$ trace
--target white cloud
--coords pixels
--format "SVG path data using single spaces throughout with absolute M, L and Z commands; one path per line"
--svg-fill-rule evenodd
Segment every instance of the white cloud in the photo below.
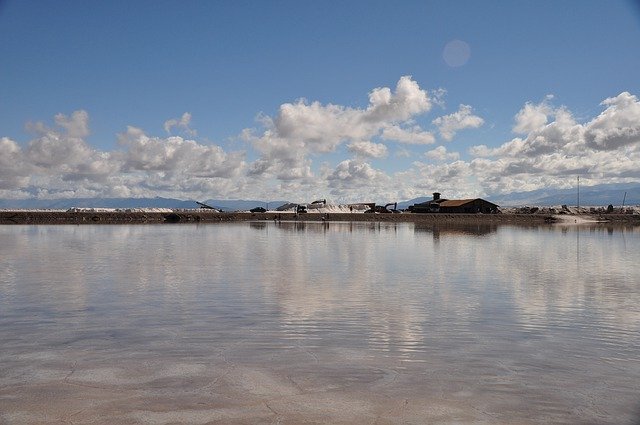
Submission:
M 585 126 L 585 137 L 587 145 L 593 149 L 602 150 L 612 150 L 640 143 L 640 103 L 637 97 L 627 92 L 624 92 L 615 97 L 606 99 L 600 104 L 607 107 L 605 111 Z
M 345 201 L 350 200 L 366 200 L 385 198 L 387 195 L 382 195 L 384 187 L 390 182 L 389 178 L 383 171 L 374 169 L 370 164 L 360 160 L 346 160 L 339 163 L 333 172 L 326 177 L 326 178 L 331 195 L 336 199 Z
M 167 134 L 171 134 L 173 128 L 178 128 L 182 130 L 186 135 L 191 136 L 197 136 L 197 131 L 190 128 L 191 119 L 192 117 L 189 112 L 185 112 L 179 119 L 176 118 L 167 120 L 164 124 L 164 128 Z
M 156 137 L 149 137 L 141 130 L 134 127 L 128 127 L 127 131 L 119 136 L 119 142 L 121 146 L 126 147 L 124 170 L 129 171 L 149 171 L 162 172 L 187 176 L 205 178 L 231 178 L 237 176 L 244 167 L 244 155 L 239 153 L 228 154 L 219 146 L 208 146 L 202 145 L 192 140 L 188 140 L 178 136 L 174 136 L 164 139 Z
M 432 90 L 428 93 L 430 94 L 430 99 L 432 103 L 442 108 L 445 108 L 445 101 L 444 99 L 447 93 L 447 90 L 443 88 L 437 88 L 439 89 Z
M 388 153 L 387 147 L 383 144 L 378 143 L 374 143 L 367 141 L 354 141 L 348 145 L 349 151 L 361 157 L 382 158 L 386 157 Z
M 30 141 L 24 151 L 24 156 L 23 160 L 34 176 L 45 176 L 58 178 L 62 181 L 73 181 L 85 179 L 89 181 L 104 182 L 107 175 L 118 171 L 120 167 L 118 155 L 98 151 L 89 146 L 84 139 L 89 134 L 88 119 L 88 112 L 80 110 L 72 113 L 70 117 L 60 114 L 55 115 L 55 122 L 62 130 L 47 127 L 44 123 L 37 123 L 30 128 L 37 133 L 37 137 Z
M 381 137 L 386 140 L 391 140 L 406 144 L 424 145 L 435 143 L 435 138 L 432 133 L 422 130 L 420 126 L 415 125 L 406 129 L 396 125 L 391 125 L 384 128 L 382 132 Z
M 328 178 L 330 186 L 334 187 L 341 186 L 345 186 L 350 187 L 354 185 L 365 185 L 369 182 L 381 176 L 383 173 L 372 168 L 370 164 L 359 160 L 345 160 L 338 164 L 338 165 L 334 171 Z
M 28 177 L 31 171 L 31 165 L 25 162 L 24 155 L 18 144 L 5 136 L 0 139 L 0 189 L 18 189 L 26 187 L 28 183 Z
M 399 158 L 409 158 L 413 155 L 412 154 L 409 150 L 402 148 L 400 149 L 399 149 L 395 152 L 395 156 Z
M 394 140 L 401 143 L 393 152 L 395 169 L 406 162 L 394 158 L 417 156 L 406 144 L 429 144 L 433 136 L 416 124 L 416 118 L 430 109 L 431 99 L 408 77 L 402 77 L 394 90 L 380 88 L 371 90 L 367 107 L 357 108 L 303 101 L 283 105 L 274 117 L 260 117 L 264 127 L 259 131 L 245 130 L 240 137 L 247 142 L 249 152 L 230 152 L 214 144 L 204 144 L 184 136 L 156 137 L 132 126 L 118 136 L 119 147 L 111 151 L 102 151 L 88 144 L 89 116 L 83 111 L 55 115 L 52 128 L 40 122 L 28 126 L 35 133 L 31 140 L 22 143 L 0 136 L 0 196 L 10 198 L 33 196 L 51 197 L 74 196 L 167 196 L 181 198 L 238 197 L 281 198 L 299 201 L 326 197 L 342 202 L 373 201 L 395 201 L 439 191 L 450 197 L 480 196 L 548 187 L 573 187 L 577 174 L 585 184 L 640 182 L 640 103 L 637 97 L 627 92 L 605 99 L 597 116 L 579 122 L 567 107 L 555 107 L 549 97 L 537 105 L 526 103 L 516 115 L 514 130 L 521 133 L 499 145 L 480 145 L 469 148 L 470 160 L 462 160 L 460 154 L 438 145 L 406 168 L 392 173 L 377 160 L 375 169 L 366 159 L 388 157 L 389 149 L 382 141 Z M 463 117 L 473 116 L 470 107 L 461 105 L 457 118 L 437 121 L 446 135 L 468 127 Z M 344 159 L 345 150 L 354 154 L 354 159 Z
M 496 148 L 490 148 L 485 145 L 475 146 L 469 152 L 476 157 L 470 164 L 487 191 L 502 193 L 531 190 L 549 186 L 559 188 L 572 186 L 576 175 L 580 175 L 586 185 L 600 183 L 616 183 L 640 179 L 640 124 L 640 104 L 635 96 L 623 91 L 619 96 L 603 100 L 604 111 L 590 121 L 580 124 L 565 107 L 554 108 L 546 102 L 536 106 L 527 103 L 518 115 L 522 117 L 520 131 L 528 130 L 523 137 L 515 138 Z
M 303 99 L 295 103 L 282 104 L 275 118 L 261 116 L 260 120 L 265 128 L 261 134 L 245 130 L 241 136 L 250 143 L 261 157 L 251 165 L 251 175 L 281 178 L 290 175 L 285 171 L 291 168 L 308 168 L 309 156 L 334 152 L 338 146 L 344 143 L 351 143 L 351 148 L 361 154 L 383 155 L 381 146 L 365 145 L 361 142 L 380 136 L 383 130 L 406 122 L 416 116 L 428 111 L 432 107 L 427 92 L 408 76 L 400 77 L 394 92 L 385 87 L 373 89 L 369 95 L 369 105 L 363 109 L 330 104 L 324 105 L 318 102 L 309 103 Z M 309 171 L 297 173 L 304 180 L 313 174 Z M 414 134 L 415 138 L 426 137 L 420 134 Z
M 425 153 L 426 157 L 433 160 L 440 161 L 452 160 L 454 161 L 459 159 L 460 155 L 456 152 L 448 152 L 444 146 L 440 146 L 436 148 Z
M 436 118 L 431 122 L 437 126 L 443 139 L 444 139 L 450 142 L 458 131 L 469 128 L 477 128 L 483 125 L 484 121 L 481 117 L 474 115 L 472 107 L 468 105 L 461 104 L 458 111 L 452 114 Z
M 398 180 L 398 184 L 407 187 L 412 187 L 414 196 L 423 196 L 436 191 L 444 193 L 450 198 L 460 197 L 464 198 L 474 196 L 480 196 L 482 193 L 482 187 L 476 180 L 469 163 L 461 160 L 457 160 L 449 163 L 426 163 L 418 161 L 414 162 L 412 168 L 406 171 L 397 174 L 393 177 Z
M 182 198 L 211 193 L 216 194 L 233 193 L 245 186 L 243 173 L 246 168 L 243 152 L 226 153 L 220 146 L 207 146 L 175 136 L 166 138 L 150 137 L 136 127 L 130 127 L 119 138 L 120 145 L 124 150 L 105 152 L 94 149 L 83 139 L 89 134 L 88 115 L 85 111 L 76 111 L 69 117 L 59 113 L 54 119 L 58 128 L 50 128 L 42 123 L 29 124 L 29 128 L 37 135 L 23 148 L 6 137 L 0 139 L 0 188 L 6 196 L 24 195 L 28 189 L 46 197 L 75 196 L 155 196 L 168 195 Z
M 472 147 L 470 151 L 473 155 L 486 157 L 493 156 L 521 157 L 523 156 L 534 157 L 555 152 L 560 149 L 569 151 L 577 149 L 581 151 L 584 128 L 576 123 L 570 112 L 563 108 L 552 110 L 552 114 L 556 120 L 530 131 L 525 138 L 515 138 L 497 148 L 490 149 L 483 145 Z
M 408 76 L 404 76 L 397 82 L 395 93 L 392 94 L 389 88 L 377 88 L 372 91 L 369 96 L 370 105 L 362 116 L 365 120 L 377 123 L 405 121 L 416 115 L 427 111 L 431 109 L 431 103 L 425 90 L 420 89 L 419 85 Z
M 72 113 L 70 117 L 68 117 L 63 114 L 57 114 L 55 117 L 55 121 L 57 125 L 64 128 L 68 136 L 74 138 L 82 138 L 87 136 L 90 134 L 89 129 L 89 117 L 87 112 L 83 110 L 79 110 Z
M 540 129 L 547 124 L 549 117 L 553 115 L 553 110 L 546 101 L 536 105 L 527 102 L 522 109 L 518 112 L 514 118 L 515 120 L 515 124 L 512 130 L 517 133 L 524 134 Z

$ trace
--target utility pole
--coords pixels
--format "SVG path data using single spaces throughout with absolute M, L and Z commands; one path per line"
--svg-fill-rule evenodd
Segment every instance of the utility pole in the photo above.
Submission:
M 580 193 L 579 191 L 580 187 L 580 183 L 579 176 L 577 176 L 577 212 L 579 215 L 580 201 Z

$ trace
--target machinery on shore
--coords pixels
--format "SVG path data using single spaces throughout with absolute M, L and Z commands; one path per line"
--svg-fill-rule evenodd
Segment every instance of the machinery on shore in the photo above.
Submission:
M 376 205 L 375 203 L 369 204 L 365 204 L 370 206 L 370 209 L 366 210 L 365 213 L 384 213 L 382 214 L 391 213 L 400 213 L 400 212 L 397 208 L 397 202 L 393 202 L 395 203 L 389 203 L 383 206 L 381 205 Z M 389 205 L 394 207 L 392 209 L 388 209 Z
M 214 210 L 218 212 L 220 212 L 222 211 L 218 208 L 213 207 L 202 202 L 196 201 L 195 202 L 201 207 L 199 208 L 205 209 L 209 209 Z

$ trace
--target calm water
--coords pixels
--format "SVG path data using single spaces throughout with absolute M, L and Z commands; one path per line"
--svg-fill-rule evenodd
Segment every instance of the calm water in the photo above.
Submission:
M 637 424 L 640 410 L 640 228 L 572 227 L 513 227 L 477 226 L 438 228 L 408 224 L 328 223 L 258 223 L 209 225 L 87 226 L 0 226 L 0 424 L 47 423 L 235 423 L 258 424 L 336 423 Z

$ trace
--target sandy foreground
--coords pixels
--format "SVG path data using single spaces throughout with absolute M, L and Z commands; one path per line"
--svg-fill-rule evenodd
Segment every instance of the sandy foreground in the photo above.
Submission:
M 0 416 L 3 424 L 333 424 L 523 424 L 554 423 L 554 419 L 566 418 L 567 412 L 558 412 L 552 400 L 546 400 L 540 388 L 485 395 L 477 388 L 468 389 L 464 376 L 453 371 L 434 369 L 430 376 L 410 376 L 391 369 L 382 369 L 364 359 L 358 367 L 340 365 L 336 359 L 326 359 L 300 349 L 282 355 L 300 366 L 292 370 L 283 363 L 280 367 L 272 368 L 244 364 L 233 359 L 223 348 L 208 358 L 188 362 L 183 359 L 136 359 L 136 353 L 129 353 L 129 358 L 115 356 L 100 359 L 100 364 L 79 354 L 82 361 L 71 361 L 63 358 L 33 359 L 39 366 L 34 369 L 31 365 L 25 372 L 44 376 L 36 376 L 37 384 L 17 384 L 23 377 L 11 376 L 17 383 L 0 392 L 5 410 Z M 545 415 L 545 408 L 529 398 L 537 395 L 550 406 Z M 433 391 L 424 386 L 425 378 L 434 381 Z M 487 375 L 488 382 L 497 379 Z
M 48 375 L 31 377 L 39 383 L 20 385 L 21 376 L 10 376 L 17 383 L 0 392 L 5 410 L 0 416 L 2 424 L 321 424 L 413 424 L 436 423 L 529 424 L 538 423 L 539 413 L 528 405 L 526 394 L 511 393 L 496 397 L 475 393 L 473 403 L 464 392 L 464 375 L 452 380 L 444 371 L 433 372 L 434 388 L 431 392 L 424 390 L 424 376 L 411 377 L 391 369 L 382 369 L 364 359 L 359 367 L 339 365 L 336 359 L 326 359 L 300 349 L 282 355 L 299 366 L 293 370 L 284 363 L 275 368 L 244 364 L 229 356 L 236 353 L 228 352 L 223 348 L 209 357 L 188 361 L 181 359 L 135 359 L 137 353 L 129 353 L 129 357 L 110 356 L 100 360 L 100 364 L 77 353 L 82 361 L 71 361 L 54 355 L 47 359 L 32 359 L 39 367 L 24 365 L 26 373 Z M 490 412 L 501 411 L 499 418 Z M 27 361 L 22 355 L 19 363 Z M 406 391 L 414 386 L 417 391 Z M 444 389 L 443 382 L 450 382 Z

